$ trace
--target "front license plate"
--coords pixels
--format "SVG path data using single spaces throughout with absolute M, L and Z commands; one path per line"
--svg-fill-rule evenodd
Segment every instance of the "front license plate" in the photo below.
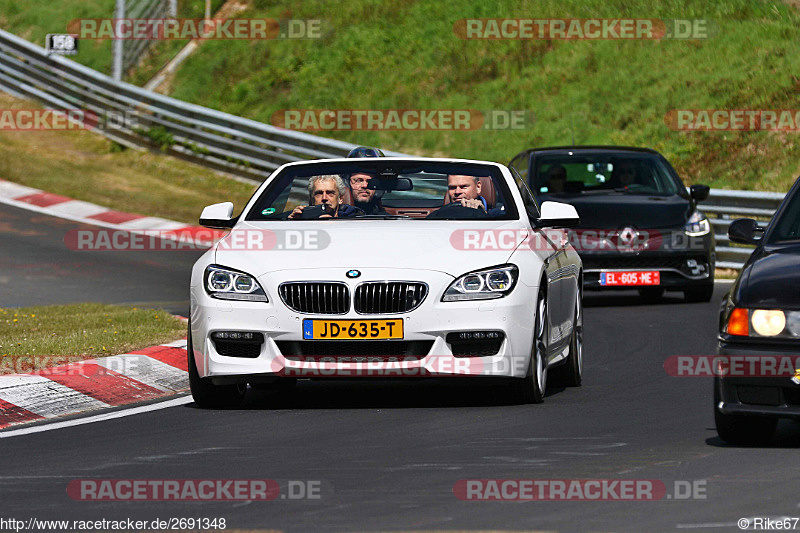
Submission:
M 602 272 L 600 275 L 600 284 L 604 286 L 637 286 L 660 285 L 660 271 L 635 271 L 633 272 Z
M 313 340 L 342 340 L 385 339 L 403 339 L 403 319 L 381 320 L 331 320 L 303 319 L 303 338 Z

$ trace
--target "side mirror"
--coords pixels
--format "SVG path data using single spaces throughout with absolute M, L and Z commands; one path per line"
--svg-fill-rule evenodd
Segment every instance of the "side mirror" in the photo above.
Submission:
M 706 200 L 708 198 L 710 191 L 710 187 L 706 185 L 695 184 L 690 186 L 690 197 L 696 201 L 699 202 Z
M 232 202 L 224 202 L 204 207 L 199 221 L 200 225 L 210 228 L 219 229 L 229 229 L 233 227 L 236 221 L 232 217 L 234 206 Z
M 544 227 L 561 228 L 574 227 L 580 225 L 580 219 L 574 206 L 568 204 L 557 202 L 547 201 L 542 204 L 541 211 L 541 215 L 532 223 L 536 227 Z
M 758 224 L 755 220 L 747 218 L 733 220 L 728 229 L 728 236 L 731 242 L 742 244 L 757 244 L 763 236 L 764 229 L 758 226 Z

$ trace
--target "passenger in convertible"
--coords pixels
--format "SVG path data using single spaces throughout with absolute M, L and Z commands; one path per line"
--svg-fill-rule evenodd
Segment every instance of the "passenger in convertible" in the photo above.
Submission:
M 364 211 L 367 215 L 387 215 L 388 213 L 384 210 L 379 197 L 377 197 L 375 189 L 368 189 L 369 182 L 374 176 L 367 173 L 354 173 L 349 178 L 353 201 L 354 206 L 359 208 Z
M 365 214 L 362 209 L 343 203 L 343 201 L 347 186 L 339 175 L 322 175 L 310 177 L 308 185 L 309 201 L 309 206 L 296 206 L 288 218 L 292 219 L 327 218 L 347 218 Z

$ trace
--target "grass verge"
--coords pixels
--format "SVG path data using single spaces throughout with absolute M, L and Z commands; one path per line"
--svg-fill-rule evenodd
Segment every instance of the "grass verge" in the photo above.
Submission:
M 207 169 L 156 153 L 129 149 L 119 151 L 118 146 L 98 134 L 81 130 L 57 131 L 18 131 L 0 130 L 0 178 L 57 194 L 98 204 L 112 209 L 196 224 L 204 206 L 223 201 L 233 201 L 237 209 L 243 208 L 257 186 L 233 180 Z M 42 106 L 0 93 L 0 109 L 38 108 Z
M 522 130 L 428 131 L 334 131 L 321 133 L 342 140 L 419 154 L 487 159 L 505 163 L 524 148 L 575 143 L 643 146 L 658 149 L 674 164 L 687 184 L 706 183 L 713 187 L 785 192 L 800 172 L 800 135 L 795 132 L 701 131 L 672 131 L 665 122 L 666 114 L 675 109 L 795 109 L 800 88 L 800 54 L 795 53 L 800 12 L 793 4 L 764 0 L 677 0 L 669 3 L 650 0 L 467 0 L 455 3 L 432 0 L 401 0 L 397 2 L 298 0 L 276 3 L 266 0 L 249 0 L 241 18 L 277 18 L 322 19 L 334 30 L 321 39 L 252 41 L 209 41 L 182 64 L 173 80 L 173 97 L 269 123 L 274 112 L 289 109 L 421 109 L 531 110 L 537 119 L 531 128 Z M 647 40 L 463 40 L 454 35 L 453 25 L 462 18 L 584 19 L 655 18 L 711 21 L 708 38 Z
M 165 311 L 113 305 L 87 303 L 78 304 L 7 309 L 0 307 L 0 374 L 32 371 L 68 362 L 124 353 L 179 339 L 186 336 L 186 324 Z

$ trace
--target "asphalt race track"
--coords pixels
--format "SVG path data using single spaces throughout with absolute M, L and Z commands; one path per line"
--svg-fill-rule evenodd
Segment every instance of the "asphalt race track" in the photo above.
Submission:
M 245 408 L 234 411 L 202 411 L 189 404 L 107 421 L 0 439 L 0 516 L 18 519 L 96 520 L 191 518 L 225 518 L 227 529 L 272 529 L 292 531 L 440 530 L 674 531 L 678 529 L 736 531 L 739 518 L 800 516 L 797 456 L 800 427 L 783 421 L 773 446 L 760 448 L 730 447 L 717 438 L 713 423 L 710 378 L 669 377 L 662 366 L 670 355 L 713 355 L 718 303 L 727 285 L 718 285 L 712 304 L 686 304 L 676 296 L 645 307 L 633 291 L 613 295 L 586 294 L 584 386 L 576 389 L 550 389 L 544 405 L 507 405 L 501 389 L 463 380 L 368 382 L 305 382 L 286 397 L 251 390 Z M 73 224 L 4 207 L 0 212 L 2 253 L 0 306 L 77 301 L 89 291 L 97 301 L 174 301 L 176 310 L 187 293 L 188 269 L 196 253 L 131 254 L 67 252 L 58 237 Z M 66 493 L 69 481 L 84 479 L 258 479 L 323 481 L 323 497 L 317 500 L 253 502 L 75 501 Z M 672 497 L 675 482 L 702 487 L 696 498 L 652 501 L 563 501 L 507 502 L 461 501 L 452 493 L 455 482 L 466 479 L 616 480 L 661 480 Z

